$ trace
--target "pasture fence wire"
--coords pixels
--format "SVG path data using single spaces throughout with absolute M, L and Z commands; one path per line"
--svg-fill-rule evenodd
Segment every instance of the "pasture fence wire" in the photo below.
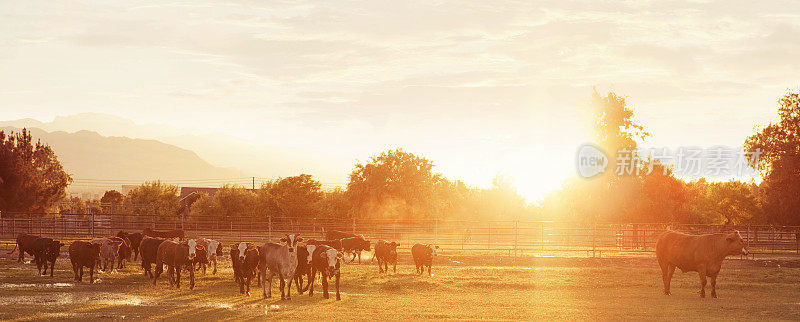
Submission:
M 510 220 L 503 221 L 441 220 L 352 219 L 268 217 L 212 217 L 192 216 L 184 218 L 163 218 L 149 214 L 105 214 L 29 213 L 0 213 L 0 247 L 11 249 L 18 234 L 26 233 L 55 238 L 64 241 L 83 240 L 101 236 L 114 236 L 118 231 L 139 232 L 146 228 L 161 230 L 183 229 L 187 238 L 204 237 L 219 240 L 226 245 L 242 241 L 258 243 L 277 239 L 288 233 L 298 233 L 305 238 L 324 239 L 326 231 L 335 230 L 363 235 L 373 242 L 381 239 L 400 243 L 400 249 L 409 249 L 416 243 L 438 245 L 443 252 L 480 253 L 503 253 L 516 256 L 528 255 L 576 257 L 652 256 L 658 236 L 668 229 L 695 234 L 740 231 L 754 257 L 759 255 L 800 256 L 800 226 L 728 225 L 644 223 L 592 223 L 586 224 L 567 222 Z

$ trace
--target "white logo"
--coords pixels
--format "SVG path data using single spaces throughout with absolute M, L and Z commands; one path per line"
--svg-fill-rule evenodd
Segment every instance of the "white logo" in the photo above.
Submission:
M 576 167 L 579 175 L 584 178 L 589 178 L 606 171 L 609 161 L 605 153 L 593 144 L 583 144 L 578 150 L 576 160 Z

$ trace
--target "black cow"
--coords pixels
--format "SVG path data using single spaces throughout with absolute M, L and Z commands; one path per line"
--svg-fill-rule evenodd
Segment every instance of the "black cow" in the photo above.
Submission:
M 350 262 L 351 264 L 356 258 L 357 255 L 359 263 L 361 262 L 361 251 L 370 251 L 370 242 L 362 237 L 364 236 L 354 237 L 344 238 L 340 240 L 343 249 L 345 253 L 352 253 L 353 257 Z
M 429 245 L 415 244 L 411 250 L 412 256 L 416 266 L 416 272 L 420 275 L 424 273 L 425 266 L 427 265 L 429 277 L 431 274 L 431 269 L 433 257 L 436 256 L 436 250 L 440 247 L 433 245 Z
M 309 296 L 313 296 L 314 288 L 314 281 L 317 271 L 319 271 L 321 276 L 323 289 L 323 298 L 329 298 L 328 291 L 328 279 L 334 277 L 335 277 L 336 297 L 337 300 L 341 300 L 339 287 L 341 262 L 342 256 L 336 249 L 323 245 L 317 246 L 312 255 L 312 262 L 311 267 L 312 271 L 309 292 Z
M 50 276 L 53 277 L 54 264 L 60 253 L 60 248 L 65 244 L 50 238 L 40 238 L 34 241 L 34 260 L 36 263 L 37 269 L 41 275 L 46 275 L 48 263 L 50 264 Z
M 377 261 L 380 273 L 388 272 L 388 265 L 393 263 L 393 272 L 396 273 L 397 255 L 397 247 L 401 244 L 394 242 L 389 243 L 383 240 L 379 240 L 375 246 L 375 257 Z
M 163 238 L 144 237 L 140 244 L 140 251 L 142 256 L 142 260 L 141 265 L 144 270 L 144 275 L 151 278 L 154 276 L 151 269 L 153 264 L 155 264 L 157 259 L 158 248 L 163 241 L 167 240 Z
M 130 247 L 132 251 L 133 255 L 133 259 L 134 261 L 138 259 L 140 251 L 140 245 L 143 238 L 143 234 L 138 232 L 134 233 L 129 233 L 121 231 L 115 236 L 120 237 L 127 237 L 130 242 Z
M 34 242 L 41 237 L 34 235 L 26 234 L 22 233 L 24 234 L 19 234 L 16 240 L 16 244 L 14 249 L 12 250 L 10 254 L 13 254 L 18 248 L 20 253 L 19 252 L 18 262 L 23 262 L 24 258 L 24 254 L 26 251 L 29 255 L 34 256 Z

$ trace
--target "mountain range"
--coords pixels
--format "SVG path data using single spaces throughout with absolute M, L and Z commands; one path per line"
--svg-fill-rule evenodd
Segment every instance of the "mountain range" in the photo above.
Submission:
M 227 183 L 245 183 L 246 177 L 275 178 L 307 173 L 314 175 L 323 182 L 339 182 L 343 173 L 330 164 L 315 163 L 320 157 L 308 152 L 263 145 L 222 134 L 197 132 L 160 125 L 141 125 L 127 119 L 107 114 L 84 113 L 70 116 L 59 116 L 49 123 L 29 118 L 16 120 L 0 121 L 0 130 L 17 132 L 24 128 L 29 129 L 34 138 L 42 140 L 53 148 L 66 170 L 76 181 L 68 190 L 73 193 L 98 193 L 111 188 L 120 189 L 120 184 L 133 184 L 151 180 L 160 180 L 188 185 L 212 186 Z

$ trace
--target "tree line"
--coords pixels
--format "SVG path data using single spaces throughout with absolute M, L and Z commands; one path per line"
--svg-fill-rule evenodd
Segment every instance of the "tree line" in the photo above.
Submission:
M 400 149 L 385 151 L 353 167 L 346 187 L 326 191 L 312 175 L 304 174 L 271 180 L 254 189 L 231 185 L 222 186 L 213 196 L 202 195 L 189 208 L 189 220 L 224 220 L 235 217 L 263 218 L 270 216 L 298 218 L 367 218 L 408 220 L 431 219 L 484 220 L 553 220 L 578 222 L 752 224 L 800 225 L 800 100 L 798 92 L 789 91 L 778 100 L 779 121 L 758 129 L 743 141 L 747 151 L 761 150 L 761 158 L 751 161 L 762 177 L 761 183 L 734 180 L 714 182 L 701 178 L 688 181 L 676 177 L 673 168 L 656 160 L 637 160 L 641 171 L 628 175 L 617 175 L 610 171 L 590 180 L 574 177 L 565 181 L 561 189 L 550 193 L 538 202 L 528 203 L 516 190 L 508 178 L 497 176 L 489 189 L 469 187 L 461 181 L 448 179 L 438 172 L 431 160 Z M 68 199 L 64 192 L 72 178 L 63 170 L 50 146 L 39 143 L 33 144 L 30 136 L 24 129 L 22 133 L 6 135 L 0 131 L 0 181 L 0 211 L 44 211 L 52 208 L 56 201 Z M 650 135 L 643 126 L 633 120 L 634 110 L 628 107 L 624 98 L 612 92 L 601 94 L 595 91 L 591 99 L 595 125 L 595 144 L 606 151 L 633 150 Z M 125 194 L 112 190 L 106 192 L 99 202 L 115 205 L 114 212 L 155 215 L 164 218 L 176 217 L 180 204 L 177 186 L 157 181 L 147 182 Z M 85 200 L 71 199 L 80 211 L 111 211 L 97 206 L 93 210 Z M 612 153 L 608 163 L 614 165 L 618 156 Z

